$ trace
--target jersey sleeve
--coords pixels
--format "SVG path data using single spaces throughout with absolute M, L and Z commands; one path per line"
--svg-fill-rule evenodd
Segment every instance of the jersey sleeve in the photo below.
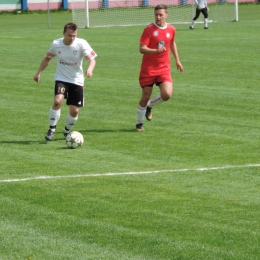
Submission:
M 148 46 L 148 45 L 150 41 L 150 37 L 151 37 L 147 26 L 143 31 L 143 32 L 140 39 L 140 44 L 142 44 Z
M 88 60 L 92 60 L 96 58 L 97 56 L 97 54 L 95 52 L 88 43 L 87 41 L 83 41 L 82 46 L 83 50 L 83 54 L 86 59 Z
M 49 49 L 46 54 L 46 57 L 51 58 L 55 57 L 56 55 L 54 45 L 54 43 L 52 43 Z
M 175 40 L 176 29 L 173 27 L 172 33 L 172 37 L 171 42 L 174 42 Z

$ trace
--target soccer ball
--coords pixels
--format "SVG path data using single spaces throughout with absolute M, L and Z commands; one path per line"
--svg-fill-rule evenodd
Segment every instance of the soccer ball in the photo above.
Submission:
M 69 148 L 71 148 L 75 149 L 82 146 L 84 142 L 84 139 L 81 133 L 76 131 L 73 131 L 69 133 L 66 137 L 66 143 Z

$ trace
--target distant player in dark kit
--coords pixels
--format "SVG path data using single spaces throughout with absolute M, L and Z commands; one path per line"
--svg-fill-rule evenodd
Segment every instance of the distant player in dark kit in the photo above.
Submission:
M 196 20 L 199 18 L 201 12 L 204 16 L 204 29 L 208 29 L 208 14 L 209 8 L 207 6 L 207 1 L 205 0 L 194 0 L 196 4 L 196 14 L 191 23 L 190 27 L 188 28 L 193 29 L 194 29 L 194 25 Z

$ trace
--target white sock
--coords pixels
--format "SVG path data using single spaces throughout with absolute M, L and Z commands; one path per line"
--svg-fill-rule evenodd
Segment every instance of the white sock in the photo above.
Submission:
M 138 104 L 137 117 L 137 121 L 136 125 L 137 124 L 143 123 L 146 111 L 146 107 L 142 107 L 139 105 Z
M 60 119 L 60 109 L 58 110 L 53 110 L 51 107 L 49 114 L 49 124 L 52 130 L 55 131 L 55 128 L 57 124 L 59 119 Z
M 76 123 L 78 119 L 78 117 L 74 117 L 76 118 L 72 117 L 68 112 L 66 119 L 66 125 L 65 123 L 66 129 L 71 130 L 72 128 Z
M 204 27 L 208 27 L 208 19 L 206 18 L 204 18 Z
M 190 26 L 193 28 L 194 26 L 195 21 L 193 19 Z
M 163 102 L 164 102 L 161 97 L 161 94 L 158 94 L 157 96 L 150 100 L 148 102 L 147 106 L 149 106 L 151 108 L 154 106 L 161 104 Z

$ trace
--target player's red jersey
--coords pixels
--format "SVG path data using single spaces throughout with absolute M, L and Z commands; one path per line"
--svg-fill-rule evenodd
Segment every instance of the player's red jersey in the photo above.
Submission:
M 154 22 L 145 28 L 140 39 L 140 44 L 143 44 L 152 49 L 156 49 L 160 46 L 164 46 L 167 50 L 159 54 L 158 53 L 152 54 L 143 54 L 143 56 L 141 68 L 140 75 L 148 75 L 152 76 L 159 75 L 162 73 L 166 73 L 171 71 L 170 62 L 170 45 L 174 40 L 175 33 L 176 29 L 172 25 L 168 24 L 164 27 L 158 27 Z

